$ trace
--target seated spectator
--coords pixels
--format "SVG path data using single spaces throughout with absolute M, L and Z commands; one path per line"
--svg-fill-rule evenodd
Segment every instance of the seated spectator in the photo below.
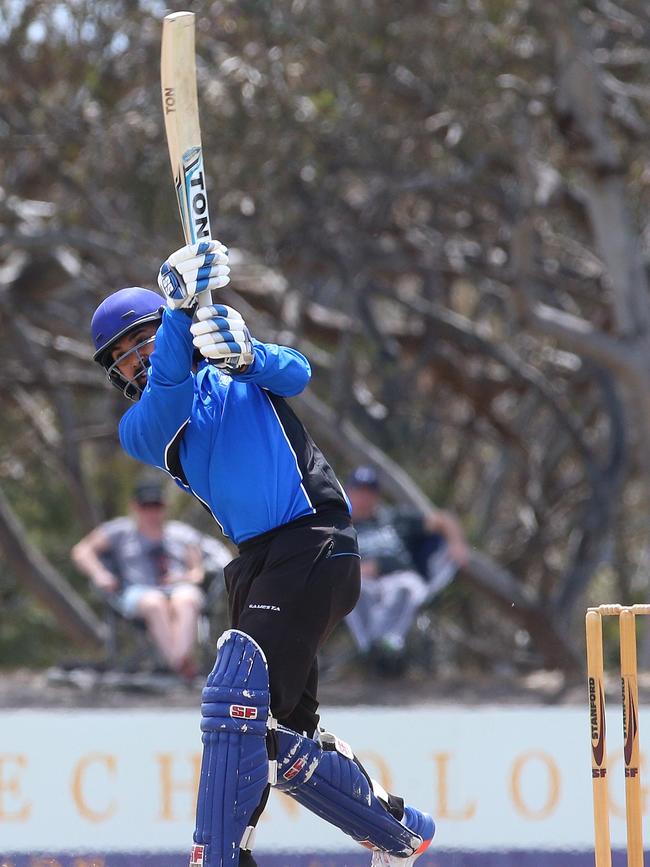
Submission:
M 452 514 L 437 509 L 425 515 L 412 514 L 390 508 L 383 503 L 376 472 L 372 467 L 360 466 L 351 475 L 346 488 L 352 507 L 352 516 L 357 533 L 361 558 L 361 593 L 357 604 L 346 620 L 359 649 L 376 670 L 385 674 L 399 674 L 406 666 L 406 639 L 422 604 L 440 591 L 452 579 L 456 569 L 467 561 L 468 550 L 460 524 Z
M 162 658 L 171 669 L 184 677 L 191 678 L 198 672 L 194 652 L 198 617 L 204 601 L 201 585 L 204 575 L 202 551 L 200 547 L 201 535 L 188 525 L 167 519 L 164 489 L 159 482 L 143 482 L 136 487 L 131 505 L 131 516 L 119 517 L 99 525 L 73 547 L 71 554 L 75 564 L 126 618 L 143 620 L 154 643 Z

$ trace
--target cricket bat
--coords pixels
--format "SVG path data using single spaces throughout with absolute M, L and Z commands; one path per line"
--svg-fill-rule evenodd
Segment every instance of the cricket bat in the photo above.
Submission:
M 211 236 L 201 140 L 196 78 L 195 47 L 195 15 L 188 10 L 166 15 L 163 21 L 161 53 L 161 83 L 164 121 L 173 177 L 184 237 L 187 244 L 192 244 Z M 210 290 L 198 294 L 198 306 L 205 306 L 212 303 Z

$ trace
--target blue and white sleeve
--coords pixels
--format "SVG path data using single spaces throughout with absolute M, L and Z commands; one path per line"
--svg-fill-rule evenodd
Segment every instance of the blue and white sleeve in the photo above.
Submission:
M 120 442 L 127 453 L 138 460 L 164 469 L 166 449 L 190 418 L 194 396 L 194 378 L 192 374 L 192 359 L 193 349 L 190 331 L 191 320 L 184 312 L 165 309 L 161 325 L 156 334 L 155 348 L 152 354 L 147 385 L 138 403 L 127 411 L 120 421 L 119 430 Z

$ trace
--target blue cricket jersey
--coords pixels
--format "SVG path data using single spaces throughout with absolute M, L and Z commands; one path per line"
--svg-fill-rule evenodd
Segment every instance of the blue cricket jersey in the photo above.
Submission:
M 230 376 L 203 362 L 195 375 L 192 370 L 193 349 L 190 317 L 183 312 L 165 308 L 152 353 L 147 385 L 139 401 L 126 412 L 118 425 L 121 444 L 133 458 L 169 472 L 185 490 L 193 494 L 208 508 L 225 533 L 238 544 L 302 516 L 328 509 L 349 509 L 347 498 L 334 472 L 284 398 L 301 393 L 312 375 L 308 361 L 294 349 L 253 340 L 254 361 L 245 374 Z

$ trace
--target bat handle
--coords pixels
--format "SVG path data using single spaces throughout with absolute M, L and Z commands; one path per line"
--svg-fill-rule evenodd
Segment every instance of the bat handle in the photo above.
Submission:
M 197 294 L 197 307 L 204 307 L 211 306 L 213 302 L 211 290 L 206 290 Z

